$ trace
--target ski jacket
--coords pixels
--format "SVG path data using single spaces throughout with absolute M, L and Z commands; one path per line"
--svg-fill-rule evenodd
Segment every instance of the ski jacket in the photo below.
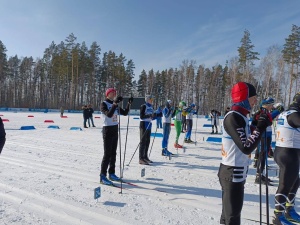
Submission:
M 176 108 L 175 115 L 175 120 L 178 121 L 182 121 L 182 111 L 179 107 L 177 110 Z
M 113 126 L 118 125 L 118 115 L 124 115 L 124 116 L 128 115 L 129 109 L 129 104 L 127 104 L 127 106 L 125 110 L 121 108 L 119 108 L 117 104 L 114 104 L 111 100 L 107 98 L 106 100 L 102 102 L 100 106 L 100 110 L 103 114 L 103 126 Z
M 83 111 L 83 117 L 84 119 L 88 119 L 90 116 L 89 109 L 88 108 L 84 108 Z
M 173 118 L 175 115 L 175 110 L 173 108 L 169 107 L 170 108 L 166 107 L 165 107 L 162 112 L 163 114 L 163 123 L 171 123 L 172 116 Z
M 250 162 L 249 155 L 257 146 L 261 138 L 262 132 L 256 127 L 251 135 L 248 118 L 246 116 L 245 109 L 239 106 L 233 106 L 234 111 L 227 113 L 224 119 L 223 125 L 222 144 L 222 160 L 219 172 L 219 176 L 220 178 L 229 180 L 233 182 L 242 182 L 246 179 L 248 170 L 248 166 Z
M 277 121 L 276 140 L 276 146 L 280 147 L 293 148 L 300 149 L 300 112 L 299 112 L 295 110 L 289 110 L 280 114 Z
M 94 109 L 93 108 L 88 108 L 89 116 L 90 117 L 92 117 L 94 112 Z
M 140 113 L 140 121 L 144 121 L 151 122 L 152 120 L 153 114 L 154 112 L 153 107 L 150 103 L 146 103 L 142 105 L 141 104 Z

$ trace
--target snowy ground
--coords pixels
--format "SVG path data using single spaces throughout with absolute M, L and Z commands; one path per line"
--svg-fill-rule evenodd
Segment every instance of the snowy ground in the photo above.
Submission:
M 221 210 L 221 193 L 217 175 L 219 164 L 221 159 L 220 144 L 204 142 L 212 129 L 202 126 L 211 123 L 205 119 L 198 119 L 196 136 L 197 144 L 185 144 L 185 150 L 179 148 L 178 155 L 170 159 L 161 155 L 161 138 L 155 138 L 150 158 L 155 162 L 150 166 L 143 166 L 138 164 L 138 154 L 135 155 L 130 165 L 124 167 L 124 179 L 139 186 L 125 185 L 121 195 L 119 188 L 103 186 L 99 184 L 99 170 L 103 152 L 103 146 L 101 130 L 102 119 L 94 118 L 96 128 L 89 128 L 81 131 L 70 130 L 71 127 L 82 127 L 82 114 L 64 114 L 69 118 L 60 118 L 58 113 L 0 112 L 2 119 L 9 119 L 5 124 L 7 136 L 6 144 L 0 157 L 0 218 L 1 224 L 57 224 L 61 225 L 72 224 L 90 224 L 101 225 L 112 224 L 149 225 L 160 225 L 173 224 L 179 225 L 218 224 Z M 242 224 L 259 224 L 246 219 L 259 220 L 259 194 L 258 185 L 254 184 L 254 177 L 255 171 L 251 165 L 245 189 L 245 200 L 242 215 Z M 138 120 L 132 115 L 130 119 L 125 165 L 129 162 L 139 142 Z M 127 117 L 121 117 L 121 131 L 122 161 L 124 149 L 126 131 Z M 269 187 L 270 207 L 270 217 L 273 213 L 275 187 Z M 177 153 L 173 146 L 175 131 L 172 127 L 169 148 L 170 152 Z M 101 196 L 98 200 L 94 200 L 94 189 L 101 186 Z M 35 126 L 36 130 L 18 130 L 22 126 Z M 119 175 L 120 161 L 118 148 L 117 165 L 117 175 Z M 270 177 L 279 183 L 274 171 L 270 171 Z M 192 139 L 195 139 L 196 117 L 195 119 Z M 49 129 L 49 125 L 57 125 L 61 129 Z M 141 171 L 145 167 L 145 176 L 141 178 Z M 55 123 L 44 123 L 44 120 L 53 120 Z M 180 142 L 183 143 L 183 133 L 180 137 Z M 275 164 L 271 158 L 268 164 Z M 154 133 L 156 125 L 151 129 Z M 163 129 L 157 129 L 160 134 Z M 265 203 L 264 207 L 263 214 L 265 214 Z M 221 137 L 220 134 L 213 137 Z

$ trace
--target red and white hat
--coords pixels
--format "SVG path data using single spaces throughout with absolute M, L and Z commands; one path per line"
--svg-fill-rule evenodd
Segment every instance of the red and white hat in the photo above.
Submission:
M 107 89 L 105 95 L 106 93 L 106 98 L 111 92 L 115 92 L 117 91 L 113 88 L 109 88 Z
M 257 96 L 255 87 L 251 84 L 244 82 L 238 82 L 238 83 L 234 85 L 231 91 L 232 102 L 235 103 L 241 102 L 248 99 L 249 98 L 253 96 Z

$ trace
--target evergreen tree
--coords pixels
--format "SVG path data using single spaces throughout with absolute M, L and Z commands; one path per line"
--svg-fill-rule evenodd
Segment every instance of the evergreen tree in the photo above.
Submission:
M 284 47 L 282 51 L 284 60 L 290 65 L 290 86 L 289 91 L 288 104 L 290 104 L 291 98 L 291 94 L 293 85 L 293 81 L 297 78 L 297 74 L 294 73 L 295 67 L 295 65 L 299 65 L 300 61 L 300 27 L 296 26 L 297 25 L 292 25 L 292 27 L 291 34 L 284 40 L 286 41 L 284 45 Z
M 250 33 L 247 29 L 246 31 L 245 29 L 243 38 L 241 40 L 241 45 L 242 46 L 238 47 L 239 59 L 241 76 L 242 75 L 244 76 L 240 79 L 247 82 L 248 81 L 249 83 L 250 77 L 250 69 L 254 64 L 254 60 L 259 60 L 258 56 L 259 54 L 258 52 L 254 52 L 253 50 L 255 46 L 252 43 L 250 37 Z

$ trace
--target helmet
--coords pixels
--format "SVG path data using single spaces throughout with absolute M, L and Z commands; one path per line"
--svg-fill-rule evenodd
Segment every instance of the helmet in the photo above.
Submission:
M 263 99 L 261 104 L 264 105 L 271 105 L 275 103 L 274 99 L 270 97 L 266 97 L 268 98 Z
M 290 104 L 289 109 L 293 109 L 299 111 L 300 111 L 300 92 L 298 92 L 298 94 L 297 92 L 293 98 L 293 102 Z
M 189 106 L 191 107 L 195 107 L 195 104 L 193 103 Z
M 238 103 L 244 101 L 253 96 L 257 96 L 255 87 L 251 84 L 244 82 L 238 82 L 238 83 L 234 85 L 231 91 L 231 95 L 233 103 Z
M 154 99 L 152 95 L 147 95 L 146 94 L 145 99 L 146 102 L 151 99 L 153 100 Z
M 187 106 L 185 105 L 187 104 L 183 101 L 180 101 L 182 102 L 179 102 L 179 107 Z

